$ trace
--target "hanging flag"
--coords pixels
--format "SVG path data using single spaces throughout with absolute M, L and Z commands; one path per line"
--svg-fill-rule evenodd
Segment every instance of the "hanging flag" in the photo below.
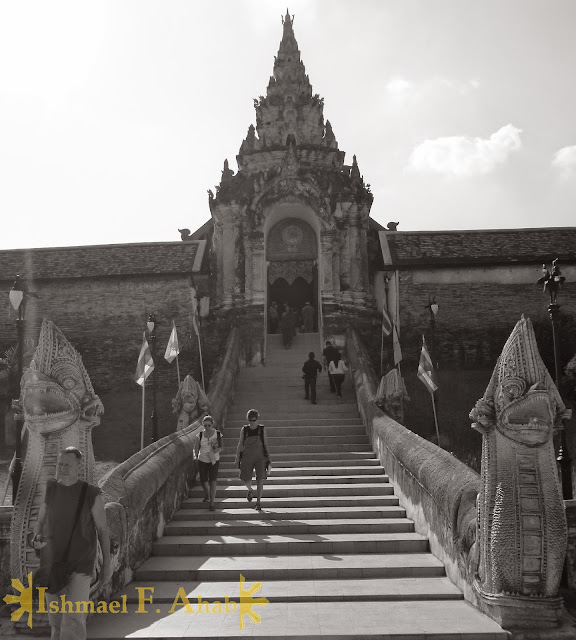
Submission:
M 179 353 L 179 349 L 177 333 L 174 321 L 173 322 L 173 327 L 168 343 L 165 354 L 165 359 L 170 363 L 176 358 Z
M 384 308 L 382 308 L 382 330 L 384 334 L 384 335 L 388 336 L 391 334 L 392 330 L 392 323 L 389 316 Z
M 395 326 L 393 326 L 393 344 L 394 360 L 394 364 L 397 365 L 402 359 L 402 354 L 398 335 L 397 330 Z
M 438 388 L 436 381 L 436 375 L 431 358 L 427 349 L 424 337 L 424 335 L 417 376 L 428 389 L 430 393 L 434 393 Z
M 197 316 L 196 312 L 193 312 L 192 315 L 192 322 L 194 330 L 197 336 L 199 337 L 200 333 L 199 334 L 199 329 L 198 325 Z
M 135 377 L 135 381 L 140 385 L 144 385 L 146 379 L 152 372 L 155 366 L 146 338 L 145 331 L 143 337 L 143 342 L 138 360 Z

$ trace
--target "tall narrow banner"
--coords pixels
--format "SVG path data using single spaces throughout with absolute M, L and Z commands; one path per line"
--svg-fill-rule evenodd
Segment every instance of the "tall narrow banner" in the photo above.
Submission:
M 430 355 L 427 349 L 424 336 L 422 336 L 423 341 L 417 376 L 427 388 L 429 392 L 433 394 L 438 388 L 435 371 L 433 365 Z
M 385 309 L 383 307 L 382 312 L 382 331 L 384 335 L 388 336 L 391 334 L 392 330 L 392 323 Z
M 165 358 L 170 364 L 178 356 L 179 352 L 179 347 L 177 334 L 176 327 L 173 320 L 173 327 L 168 343 L 165 354 Z
M 154 362 L 150 351 L 145 332 L 143 333 L 143 341 L 139 356 L 135 376 L 135 380 L 137 384 L 143 386 L 147 377 L 151 374 L 154 369 Z
M 394 360 L 394 364 L 397 365 L 402 361 L 402 355 L 399 338 L 396 327 L 393 325 L 393 342 Z

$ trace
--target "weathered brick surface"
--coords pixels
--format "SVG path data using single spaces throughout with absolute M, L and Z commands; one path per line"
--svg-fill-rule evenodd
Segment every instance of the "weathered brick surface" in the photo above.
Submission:
M 0 280 L 12 281 L 16 273 L 32 279 L 92 278 L 106 275 L 111 276 L 153 274 L 192 273 L 197 252 L 200 246 L 198 242 L 167 242 L 163 243 L 144 243 L 27 249 L 0 251 Z
M 518 229 L 502 230 L 399 232 L 386 234 L 393 264 L 400 267 L 412 264 L 424 265 L 457 263 L 462 264 L 479 263 L 506 264 L 524 262 L 531 263 L 535 261 L 548 262 L 555 258 L 576 260 L 576 227 L 566 228 Z
M 504 344 L 516 323 L 522 315 L 530 318 L 534 324 L 540 350 L 548 367 L 553 371 L 550 322 L 547 310 L 547 297 L 535 285 L 470 283 L 454 284 L 414 284 L 410 272 L 403 271 L 400 276 L 401 297 L 400 312 L 401 345 L 405 364 L 418 362 L 422 341 L 422 333 L 426 335 L 434 360 L 439 362 L 441 368 L 459 366 L 466 368 L 482 366 L 494 366 Z M 560 360 L 565 364 L 576 352 L 576 282 L 567 282 L 560 295 Z M 428 308 L 429 296 L 435 297 L 440 306 L 435 322 L 435 330 L 432 335 L 430 314 Z

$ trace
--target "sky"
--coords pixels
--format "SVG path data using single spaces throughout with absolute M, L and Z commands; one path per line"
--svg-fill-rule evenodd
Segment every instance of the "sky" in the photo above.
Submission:
M 207 191 L 219 183 L 225 157 L 236 171 L 236 155 L 250 124 L 255 124 L 253 99 L 265 93 L 281 37 L 286 0 L 168 0 L 62 1 L 0 0 L 0 249 L 180 240 L 179 227 L 194 230 L 210 219 Z M 380 223 L 399 222 L 399 231 L 422 230 L 576 226 L 576 37 L 576 4 L 571 0 L 289 0 L 288 9 L 295 15 L 294 31 L 314 92 L 325 98 L 324 112 L 349 165 L 356 154 L 360 170 L 375 196 L 371 216 Z

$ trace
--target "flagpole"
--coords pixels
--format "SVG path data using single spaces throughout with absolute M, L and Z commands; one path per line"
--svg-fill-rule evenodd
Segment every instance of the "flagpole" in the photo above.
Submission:
M 180 376 L 179 359 L 178 354 L 177 352 L 176 358 L 177 370 L 178 385 L 180 388 L 181 381 Z
M 202 387 L 205 393 L 204 373 L 203 364 L 203 363 L 200 334 L 200 325 L 198 322 L 197 325 L 198 329 L 197 334 L 199 350 L 199 355 L 201 372 L 202 382 Z
M 383 327 L 382 325 L 381 336 L 381 357 L 380 362 L 381 366 L 380 371 L 380 376 L 383 376 L 383 360 L 384 340 L 384 332 Z
M 144 447 L 144 436 L 145 414 L 145 377 L 142 386 L 142 400 L 141 423 L 141 451 Z
M 437 439 L 437 444 L 440 448 L 441 447 L 440 440 L 438 423 L 437 419 L 437 415 L 435 403 L 434 394 L 432 391 L 431 394 L 430 392 L 432 402 L 434 418 L 436 431 Z

